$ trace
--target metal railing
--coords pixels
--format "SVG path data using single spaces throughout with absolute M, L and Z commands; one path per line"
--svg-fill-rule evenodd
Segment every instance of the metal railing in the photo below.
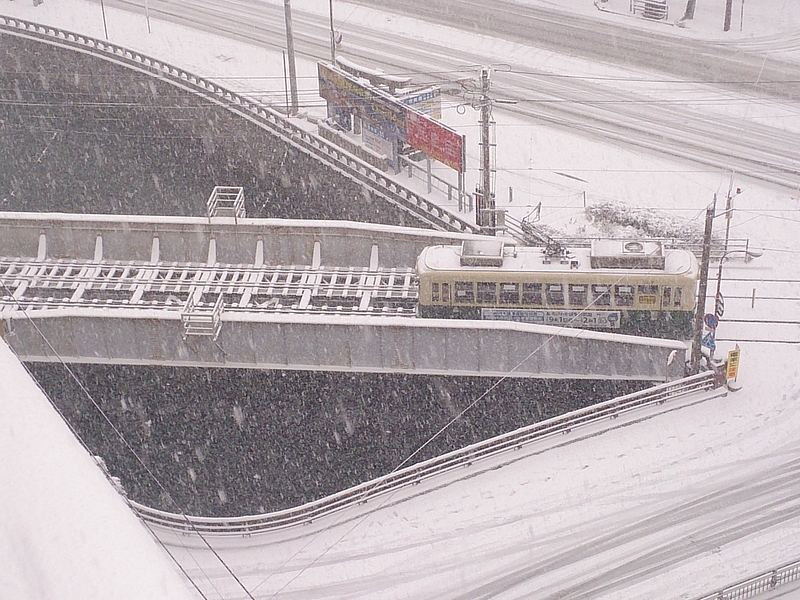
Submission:
M 631 0 L 630 5 L 630 12 L 633 14 L 640 14 L 645 18 L 655 20 L 666 20 L 668 17 L 668 8 L 666 0 Z
M 189 336 L 196 336 L 211 337 L 213 341 L 217 341 L 222 324 L 223 300 L 223 295 L 221 292 L 213 305 L 208 306 L 200 305 L 195 299 L 195 294 L 190 294 L 188 298 L 181 314 L 182 330 L 182 336 L 184 340 Z
M 749 238 L 730 238 L 726 246 L 724 240 L 713 240 L 711 246 L 711 252 L 710 256 L 712 261 L 718 261 L 725 255 L 737 256 L 749 260 L 761 256 L 762 252 L 751 247 Z M 654 241 L 660 241 L 665 248 L 685 249 L 693 253 L 699 260 L 702 255 L 702 241 L 689 241 L 677 238 L 648 238 Z M 593 241 L 600 238 L 588 237 L 557 237 L 552 240 L 568 248 L 585 247 L 590 247 Z
M 277 111 L 194 74 L 136 51 L 105 41 L 12 17 L 0 15 L 0 30 L 29 38 L 42 40 L 68 48 L 74 48 L 157 77 L 199 95 L 243 117 L 265 129 L 287 143 L 319 160 L 340 173 L 347 176 L 385 200 L 403 209 L 434 228 L 443 231 L 479 234 L 482 230 L 476 225 L 464 220 L 398 183 L 384 173 L 332 143 L 297 126 Z
M 399 158 L 401 168 L 407 171 L 409 178 L 416 178 L 424 182 L 428 185 L 428 191 L 435 189 L 447 195 L 447 203 L 457 202 L 459 211 L 472 212 L 474 204 L 473 196 L 470 194 L 461 190 L 456 186 L 436 175 L 428 171 L 427 166 L 424 168 L 406 156 L 400 155 Z
M 237 223 L 240 218 L 246 218 L 246 213 L 244 199 L 244 192 L 242 187 L 222 186 L 215 186 L 212 191 L 207 202 L 207 217 L 210 218 L 220 216 L 232 216 Z
M 196 517 L 166 512 L 132 503 L 140 517 L 148 523 L 179 531 L 248 536 L 256 533 L 311 523 L 316 519 L 365 503 L 375 498 L 439 475 L 473 465 L 475 462 L 517 452 L 527 445 L 548 438 L 568 435 L 579 427 L 618 417 L 622 414 L 644 407 L 663 403 L 690 394 L 706 392 L 715 389 L 713 372 L 704 373 L 649 388 L 534 424 L 396 471 L 338 493 L 297 507 L 261 515 L 228 518 Z M 508 456 L 508 464 L 523 457 L 518 456 Z
M 746 600 L 772 590 L 784 584 L 800 580 L 800 559 L 764 573 L 747 579 L 707 595 L 700 597 L 695 600 Z

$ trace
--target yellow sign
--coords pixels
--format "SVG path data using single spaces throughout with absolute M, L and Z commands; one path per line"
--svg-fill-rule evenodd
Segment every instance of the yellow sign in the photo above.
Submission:
M 735 379 L 738 377 L 738 373 L 740 358 L 740 350 L 737 346 L 737 348 L 728 352 L 727 359 L 727 368 L 726 375 L 727 379 Z

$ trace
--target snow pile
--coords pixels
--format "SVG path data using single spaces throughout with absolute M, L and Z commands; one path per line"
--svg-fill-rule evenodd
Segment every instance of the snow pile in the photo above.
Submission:
M 11 600 L 34 598 L 66 600 L 110 599 L 119 600 L 165 599 L 176 600 L 193 598 L 175 566 L 131 511 L 53 408 L 5 343 L 0 340 L 0 457 L 0 565 L 0 597 Z
M 668 216 L 650 208 L 631 207 L 621 202 L 603 202 L 586 207 L 586 218 L 606 236 L 611 237 L 645 237 L 678 239 L 694 243 L 702 243 L 703 237 L 703 227 L 696 221 L 690 221 L 677 217 Z

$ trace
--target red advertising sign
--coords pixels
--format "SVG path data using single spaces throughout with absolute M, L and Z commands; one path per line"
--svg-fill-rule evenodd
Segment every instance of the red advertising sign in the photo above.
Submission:
M 465 172 L 465 148 L 464 137 L 453 130 L 434 120 L 409 108 L 406 112 L 406 142 L 413 147 L 423 152 L 432 158 L 450 167 L 459 172 Z

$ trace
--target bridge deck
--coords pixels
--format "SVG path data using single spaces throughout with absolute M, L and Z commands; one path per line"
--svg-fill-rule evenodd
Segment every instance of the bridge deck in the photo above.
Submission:
M 423 246 L 456 243 L 476 236 L 358 223 L 339 222 L 64 215 L 0 214 L 0 312 L 3 335 L 23 360 L 139 364 L 462 375 L 664 381 L 682 374 L 684 343 L 522 323 L 402 318 L 414 316 L 418 292 L 413 266 Z

